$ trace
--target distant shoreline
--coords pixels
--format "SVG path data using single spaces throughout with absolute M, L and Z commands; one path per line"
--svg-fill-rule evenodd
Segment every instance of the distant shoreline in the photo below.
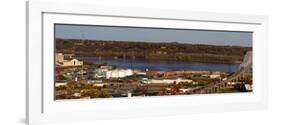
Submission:
M 59 52 L 67 54 L 74 54 L 77 56 L 105 57 L 112 58 L 131 58 L 151 60 L 165 60 L 187 62 L 212 63 L 219 64 L 217 63 L 224 64 L 238 64 L 243 61 L 244 53 L 248 51 L 252 50 L 252 47 L 228 46 L 209 45 L 193 44 L 186 44 L 174 42 L 166 43 L 158 43 L 140 42 L 118 41 L 91 40 L 66 39 L 56 39 L 56 52 Z

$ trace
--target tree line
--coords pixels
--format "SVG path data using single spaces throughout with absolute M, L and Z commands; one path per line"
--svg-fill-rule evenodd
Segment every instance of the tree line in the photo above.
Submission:
M 243 59 L 245 53 L 252 50 L 252 47 L 232 46 L 205 45 L 201 44 L 192 44 L 173 42 L 145 42 L 141 41 L 137 42 L 127 41 L 121 41 L 99 40 L 91 40 L 69 39 L 56 39 L 55 42 L 56 48 L 56 52 L 69 53 L 77 55 L 86 56 L 110 57 L 114 57 L 123 58 L 123 57 L 130 58 L 139 58 L 148 59 L 163 60 L 186 61 L 200 62 L 219 63 L 241 63 Z

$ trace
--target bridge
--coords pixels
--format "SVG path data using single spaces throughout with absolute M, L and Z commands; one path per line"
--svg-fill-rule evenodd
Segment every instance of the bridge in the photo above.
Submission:
M 245 55 L 242 63 L 240 64 L 239 69 L 238 71 L 231 75 L 232 76 L 227 77 L 227 79 L 216 83 L 212 83 L 207 86 L 202 87 L 198 87 L 189 91 L 190 94 L 200 94 L 211 93 L 215 93 L 220 89 L 224 88 L 228 88 L 232 86 L 228 86 L 227 83 L 232 81 L 237 80 L 237 79 L 245 74 L 253 73 L 252 72 L 252 51 L 248 51 Z

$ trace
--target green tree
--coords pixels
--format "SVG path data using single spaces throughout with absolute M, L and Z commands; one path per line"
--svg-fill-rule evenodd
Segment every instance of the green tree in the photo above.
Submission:
M 65 76 L 60 74 L 60 75 L 57 76 L 57 79 L 60 80 L 68 80 Z

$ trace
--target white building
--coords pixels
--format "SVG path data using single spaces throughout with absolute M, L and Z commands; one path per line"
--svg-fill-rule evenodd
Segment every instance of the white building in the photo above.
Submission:
M 220 74 L 211 74 L 210 77 L 212 79 L 220 79 L 221 78 Z
M 106 77 L 107 79 L 112 78 L 123 78 L 124 77 L 133 75 L 133 71 L 130 69 L 125 69 L 127 70 L 123 69 L 114 69 L 116 70 L 107 71 L 106 73 Z
M 127 93 L 127 97 L 130 97 L 128 98 L 132 97 L 132 94 L 129 90 Z
M 58 82 L 54 85 L 57 87 L 62 86 L 66 86 L 68 84 L 65 82 Z
M 146 72 L 136 72 L 137 75 L 146 75 Z
M 185 82 L 190 83 L 194 81 L 190 79 L 187 79 L 177 78 L 176 82 L 177 84 L 183 82 Z

